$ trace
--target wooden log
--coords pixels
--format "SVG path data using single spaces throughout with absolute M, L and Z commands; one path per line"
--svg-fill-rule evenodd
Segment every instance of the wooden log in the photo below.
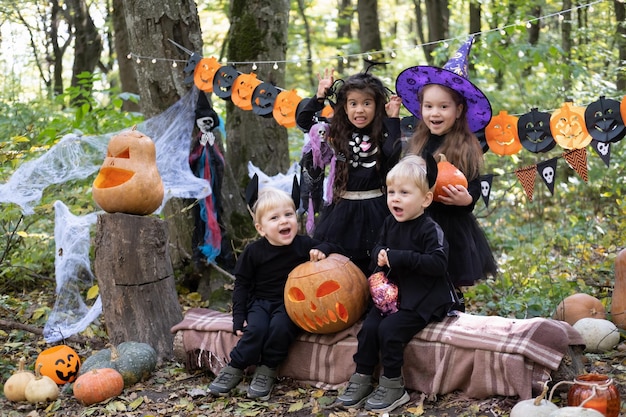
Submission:
M 140 216 L 121 213 L 107 213 L 98 216 L 95 243 L 95 255 L 94 268 L 102 299 L 105 324 L 111 343 L 118 344 L 124 341 L 136 341 L 150 344 L 156 351 L 160 359 L 171 359 L 173 352 L 173 336 L 169 329 L 182 320 L 182 310 L 177 297 L 172 266 L 169 255 L 167 226 L 163 220 L 152 216 Z

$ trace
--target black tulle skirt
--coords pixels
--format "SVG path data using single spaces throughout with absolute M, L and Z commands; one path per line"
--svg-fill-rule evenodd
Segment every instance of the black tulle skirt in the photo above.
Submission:
M 341 245 L 347 255 L 368 277 L 371 272 L 371 251 L 376 244 L 383 221 L 390 214 L 386 202 L 385 195 L 379 197 L 363 200 L 351 200 L 343 199 L 334 204 L 324 207 L 314 233 L 314 237 L 321 240 L 335 243 Z

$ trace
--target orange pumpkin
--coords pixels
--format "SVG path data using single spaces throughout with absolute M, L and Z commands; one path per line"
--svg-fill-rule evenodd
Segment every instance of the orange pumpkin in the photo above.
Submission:
M 326 258 L 316 262 L 309 261 L 298 266 L 289 274 L 284 291 L 284 299 L 287 312 L 292 321 L 304 330 L 311 333 L 324 334 L 337 332 L 346 329 L 359 320 L 365 311 L 369 296 L 369 290 L 366 277 L 360 269 L 345 256 L 338 254 L 331 254 Z
M 113 397 L 120 395 L 123 391 L 124 387 L 124 381 L 122 376 L 117 370 L 110 368 L 101 368 L 99 369 L 94 369 L 78 377 L 73 387 L 73 391 L 75 398 L 85 405 L 89 405 L 101 402 Z
M 605 319 L 606 315 L 604 306 L 600 300 L 588 294 L 582 293 L 576 293 L 565 298 L 559 303 L 553 316 L 553 319 L 564 321 L 572 325 L 582 318 L 590 318 Z
M 550 119 L 550 128 L 555 141 L 562 147 L 566 149 L 580 149 L 584 148 L 591 143 L 592 137 L 588 132 L 585 120 L 585 107 L 573 106 L 571 102 L 564 102 L 562 107 L 553 112 Z
M 157 168 L 156 159 L 156 148 L 151 138 L 136 130 L 123 132 L 112 137 L 108 144 L 107 155 L 97 177 L 93 183 L 92 191 L 94 200 L 105 212 L 112 213 L 119 212 L 128 214 L 143 215 L 151 214 L 161 205 L 164 194 L 164 187 Z
M 196 66 L 194 72 L 194 83 L 199 90 L 206 92 L 213 92 L 213 81 L 216 73 L 220 68 L 221 66 L 215 57 L 209 58 L 202 58 Z
M 439 154 L 438 157 L 437 169 L 438 169 L 433 198 L 435 201 L 442 202 L 441 197 L 445 197 L 449 195 L 443 190 L 443 186 L 452 186 L 461 185 L 466 188 L 468 187 L 468 182 L 464 174 L 450 162 L 448 162 L 444 154 Z
M 521 150 L 522 146 L 517 128 L 518 124 L 518 117 L 509 114 L 505 111 L 500 111 L 500 113 L 492 118 L 485 129 L 485 138 L 490 150 L 496 154 L 501 155 L 512 155 L 517 153 Z
M 47 349 L 41 352 L 36 359 L 35 369 L 39 369 L 41 374 L 50 378 L 57 384 L 62 385 L 74 381 L 77 377 L 81 363 L 80 358 L 74 349 L 66 345 L 59 345 Z
M 255 89 L 262 81 L 257 79 L 257 76 L 254 72 L 249 74 L 240 74 L 235 80 L 232 88 L 231 99 L 234 104 L 243 110 L 252 110 L 252 97 Z
M 303 100 L 297 93 L 296 90 L 285 90 L 280 92 L 276 98 L 273 111 L 273 116 L 279 125 L 289 128 L 296 126 L 296 112 L 298 104 Z

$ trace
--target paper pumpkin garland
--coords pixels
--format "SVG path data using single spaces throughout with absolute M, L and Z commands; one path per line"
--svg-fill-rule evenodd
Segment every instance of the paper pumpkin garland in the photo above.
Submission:
M 221 66 L 215 57 L 209 58 L 204 58 L 196 65 L 194 73 L 194 83 L 199 90 L 206 92 L 213 92 L 213 81 L 216 73 Z
M 254 89 L 252 96 L 252 111 L 256 114 L 263 117 L 272 117 L 273 110 L 277 96 L 281 92 L 275 86 L 267 82 L 263 82 Z
M 592 139 L 587 130 L 585 120 L 585 109 L 579 106 L 575 106 L 570 102 L 564 102 L 562 107 L 553 112 L 550 121 L 550 128 L 556 142 L 562 147 L 566 149 L 580 149 L 586 147 L 590 143 Z
M 557 145 L 550 130 L 550 113 L 544 112 L 540 112 L 537 108 L 533 108 L 531 111 L 519 117 L 518 124 L 518 133 L 522 146 L 529 151 L 535 153 L 543 153 L 552 149 Z
M 622 139 L 626 134 L 626 130 L 623 119 L 620 114 L 620 102 L 612 99 L 606 99 L 603 95 L 599 99 L 586 106 L 585 113 L 585 119 L 587 130 L 592 138 L 600 142 L 616 142 Z
M 243 110 L 252 110 L 252 97 L 255 89 L 262 81 L 258 80 L 256 73 L 251 73 L 247 74 L 243 73 L 236 78 L 233 84 L 231 95 L 231 100 L 235 105 Z
M 296 90 L 285 90 L 280 92 L 276 98 L 273 113 L 274 118 L 280 125 L 288 128 L 296 126 L 296 115 L 298 104 L 303 100 L 298 94 Z
M 485 129 L 485 135 L 486 141 L 492 151 L 499 155 L 512 155 L 518 153 L 522 147 L 518 134 L 518 117 L 509 114 L 505 111 L 500 111 L 499 114 L 493 117 Z
M 213 82 L 213 90 L 215 94 L 219 97 L 223 99 L 230 99 L 231 97 L 233 85 L 235 81 L 239 74 L 235 67 L 231 66 L 221 66 L 217 71 L 214 77 Z

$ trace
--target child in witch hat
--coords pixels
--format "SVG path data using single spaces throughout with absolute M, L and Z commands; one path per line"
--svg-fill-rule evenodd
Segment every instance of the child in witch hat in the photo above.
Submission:
M 492 112 L 489 101 L 482 91 L 467 79 L 468 57 L 474 39 L 471 35 L 453 57 L 441 68 L 430 66 L 417 66 L 409 68 L 400 73 L 396 81 L 396 90 L 404 105 L 419 121 L 408 144 L 408 152 L 423 156 L 430 154 L 435 156 L 442 154 L 465 175 L 468 181 L 468 188 L 459 185 L 443 187 L 447 195 L 430 205 L 427 211 L 441 226 L 449 243 L 449 253 L 448 272 L 462 301 L 461 287 L 472 285 L 478 280 L 497 273 L 497 266 L 487 239 L 472 213 L 475 205 L 480 196 L 480 171 L 483 165 L 483 151 L 474 133 L 484 129 L 490 121 Z M 464 310 L 464 305 L 460 304 L 457 309 Z

